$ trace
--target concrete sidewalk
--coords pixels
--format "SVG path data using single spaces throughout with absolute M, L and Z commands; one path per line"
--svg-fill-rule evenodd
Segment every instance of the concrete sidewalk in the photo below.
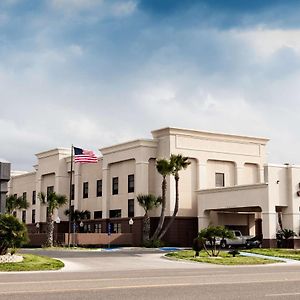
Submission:
M 284 262 L 288 264 L 293 264 L 297 265 L 299 264 L 300 266 L 300 261 L 291 259 L 283 258 L 279 257 L 269 256 L 258 254 L 246 252 L 240 252 L 241 257 L 242 256 L 255 257 L 266 259 L 270 259 L 279 261 Z

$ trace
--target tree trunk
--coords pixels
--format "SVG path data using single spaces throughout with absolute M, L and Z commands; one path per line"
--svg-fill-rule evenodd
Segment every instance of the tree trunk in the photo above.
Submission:
M 166 201 L 166 194 L 167 186 L 166 177 L 163 177 L 162 188 L 162 202 L 161 213 L 158 225 L 156 230 L 151 239 L 152 241 L 157 239 L 158 236 L 163 226 L 165 217 Z
M 168 223 L 164 229 L 160 234 L 158 238 L 159 240 L 163 238 L 163 237 L 166 233 L 173 223 L 178 212 L 179 206 L 179 187 L 178 189 L 179 181 L 179 177 L 178 173 L 176 174 L 175 175 L 175 194 L 176 192 L 175 201 L 175 205 L 172 217 L 171 218 Z
M 47 241 L 46 243 L 48 247 L 53 247 L 53 239 L 54 225 L 54 221 L 52 219 L 52 214 L 50 213 L 48 217 L 47 224 L 48 222 L 47 227 Z
M 150 231 L 150 217 L 149 217 L 147 212 L 146 212 L 143 219 L 143 242 L 144 244 L 148 242 L 149 241 Z

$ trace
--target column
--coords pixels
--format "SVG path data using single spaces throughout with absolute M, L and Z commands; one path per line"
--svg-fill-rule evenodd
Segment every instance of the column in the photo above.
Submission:
M 243 175 L 244 168 L 244 164 L 239 162 L 236 162 L 235 165 L 235 177 L 234 184 L 237 185 L 241 185 L 245 183 L 243 176 L 244 174 Z
M 104 218 L 104 219 L 109 217 L 109 208 L 110 190 L 110 185 L 109 166 L 107 165 L 103 165 L 102 172 L 102 218 Z
M 74 168 L 72 182 L 73 183 L 75 188 L 74 193 L 74 200 L 72 200 L 74 206 L 74 210 L 81 210 L 81 204 L 80 200 L 82 199 L 82 188 L 81 169 L 81 165 L 80 163 L 76 163 L 75 165 L 74 163 Z
M 210 222 L 210 213 L 207 211 L 203 211 L 199 213 L 198 218 L 198 231 L 200 231 L 205 228 L 209 226 Z
M 148 179 L 149 175 L 149 162 L 147 161 L 138 161 L 137 163 L 136 161 L 135 180 L 135 196 L 139 195 L 140 194 L 148 194 L 149 192 L 149 183 Z M 144 215 L 144 211 L 142 207 L 138 204 L 137 200 L 135 198 L 135 216 L 142 216 Z
M 197 165 L 198 171 L 198 181 L 197 186 L 198 190 L 203 189 L 207 189 L 207 162 L 206 160 L 204 161 L 198 161 Z
M 43 222 L 44 218 L 44 213 L 41 208 L 41 203 L 38 197 L 39 193 L 43 192 L 42 191 L 42 177 L 38 175 L 37 174 L 36 185 L 36 203 L 35 207 L 36 211 L 36 223 Z
M 263 242 L 263 247 L 272 248 L 277 246 L 276 241 L 277 213 L 274 211 L 263 211 L 262 214 L 262 222 Z

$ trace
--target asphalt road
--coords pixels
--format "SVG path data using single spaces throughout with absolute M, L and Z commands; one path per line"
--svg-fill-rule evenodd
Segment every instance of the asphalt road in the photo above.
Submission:
M 127 250 L 116 252 L 103 252 L 81 251 L 75 252 L 37 251 L 32 252 L 39 254 L 48 254 L 53 257 L 62 258 L 67 267 L 60 271 L 44 272 L 0 273 L 0 300 L 31 299 L 109 299 L 223 299 L 300 299 L 300 265 L 284 264 L 257 266 L 237 266 L 233 267 L 173 261 L 161 258 L 162 253 L 155 251 L 142 251 Z

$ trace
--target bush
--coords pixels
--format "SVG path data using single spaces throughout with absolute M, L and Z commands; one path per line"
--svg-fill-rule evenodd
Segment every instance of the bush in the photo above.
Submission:
M 3 214 L 1 215 L 0 216 L 0 255 L 3 255 L 7 253 L 9 247 L 10 248 L 18 248 L 28 241 L 27 233 L 27 229 L 25 225 L 12 215 Z
M 203 244 L 202 240 L 197 237 L 193 240 L 193 244 L 192 247 L 195 252 L 195 255 L 196 257 L 199 256 L 199 252 L 203 249 Z
M 159 248 L 164 246 L 164 244 L 161 240 L 157 239 L 155 240 L 149 240 L 144 242 L 144 246 L 147 248 Z

